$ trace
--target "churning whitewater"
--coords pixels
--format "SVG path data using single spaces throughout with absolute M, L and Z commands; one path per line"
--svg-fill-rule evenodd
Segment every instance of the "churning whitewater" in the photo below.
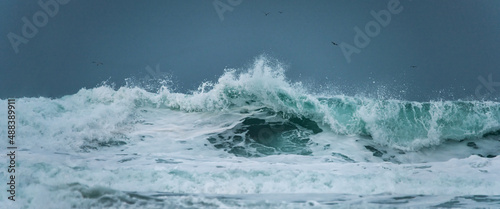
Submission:
M 416 102 L 391 99 L 387 100 L 356 96 L 313 94 L 301 84 L 286 80 L 284 68 L 278 63 L 260 56 L 249 70 L 228 70 L 214 83 L 204 82 L 197 91 L 186 94 L 173 92 L 168 86 L 163 86 L 155 93 L 140 87 L 129 85 L 115 89 L 107 85 L 81 90 L 75 94 L 56 99 L 42 98 L 17 98 L 17 141 L 19 149 L 18 199 L 15 203 L 7 202 L 6 192 L 0 192 L 1 205 L 17 205 L 23 208 L 38 208 L 41 204 L 48 208 L 136 208 L 263 207 L 300 208 L 306 206 L 329 207 L 333 205 L 340 207 L 500 207 L 500 131 L 500 103 L 485 101 L 442 101 Z M 7 101 L 2 99 L 0 109 L 6 110 Z M 4 179 L 9 175 L 5 170 L 0 170 Z M 6 118 L 6 111 L 1 111 L 0 118 Z M 1 136 L 7 136 L 6 129 L 1 129 Z

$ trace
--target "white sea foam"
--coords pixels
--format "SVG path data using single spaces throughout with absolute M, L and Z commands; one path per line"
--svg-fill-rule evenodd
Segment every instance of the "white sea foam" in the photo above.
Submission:
M 471 206 L 489 207 L 487 203 L 476 198 L 486 198 L 491 203 L 498 203 L 500 170 L 498 131 L 500 126 L 500 105 L 494 102 L 474 101 L 439 101 L 423 103 L 330 95 L 321 97 L 311 94 L 300 84 L 288 82 L 280 65 L 260 57 L 251 69 L 245 71 L 229 70 L 214 84 L 205 83 L 198 91 L 191 94 L 176 93 L 165 87 L 155 94 L 138 87 L 122 87 L 116 90 L 108 86 L 84 89 L 75 94 L 56 99 L 41 98 L 17 98 L 16 103 L 18 160 L 18 201 L 14 203 L 7 201 L 7 192 L 0 192 L 0 204 L 25 208 L 93 208 L 120 207 L 124 208 L 215 207 L 281 207 L 324 206 L 331 202 L 343 207 L 382 207 L 393 204 L 409 207 L 427 207 L 458 202 Z M 230 149 L 238 146 L 249 154 L 269 145 L 252 137 L 251 130 L 268 128 L 282 140 L 293 140 L 298 135 L 301 141 L 292 145 L 303 146 L 310 152 L 300 155 L 285 152 L 296 147 L 266 147 L 275 151 L 272 154 L 247 157 L 235 154 Z M 225 141 L 218 146 L 206 139 L 220 135 L 227 138 L 238 136 L 243 138 L 241 142 Z M 3 168 L 0 172 L 4 183 L 9 175 Z M 0 109 L 6 109 L 6 100 L 0 100 Z M 0 111 L 0 118 L 6 118 L 6 111 Z M 3 139 L 7 134 L 4 128 L 0 132 Z M 0 167 L 6 167 L 4 154 Z

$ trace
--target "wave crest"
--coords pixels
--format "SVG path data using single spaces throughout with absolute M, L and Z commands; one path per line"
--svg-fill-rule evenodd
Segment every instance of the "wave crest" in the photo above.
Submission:
M 205 82 L 201 85 L 198 90 L 187 94 L 172 92 L 169 88 L 164 86 L 156 93 L 152 93 L 142 88 L 136 87 L 125 87 L 115 90 L 108 86 L 103 86 L 90 89 L 82 89 L 76 94 L 53 100 L 34 99 L 47 102 L 47 107 L 64 104 L 60 111 L 53 112 L 51 118 L 57 117 L 65 112 L 65 117 L 73 117 L 70 112 L 82 113 L 81 108 L 100 108 L 112 115 L 118 114 L 115 110 L 120 109 L 133 117 L 135 109 L 143 107 L 165 108 L 190 112 L 236 112 L 246 109 L 267 108 L 282 115 L 284 119 L 297 118 L 306 118 L 321 126 L 324 131 L 331 131 L 337 134 L 346 135 L 362 135 L 372 137 L 374 141 L 382 145 L 405 150 L 415 150 L 440 144 L 446 140 L 459 140 L 484 137 L 490 135 L 498 135 L 500 128 L 500 103 L 483 101 L 447 101 L 415 102 L 396 100 L 385 100 L 341 95 L 321 96 L 312 94 L 299 82 L 290 82 L 285 76 L 285 71 L 282 64 L 260 56 L 248 70 L 228 69 L 215 83 Z M 103 121 L 113 121 L 108 124 L 124 124 L 124 120 L 131 117 L 116 117 L 121 119 L 107 119 Z M 43 112 L 44 116 L 52 112 Z
M 363 135 L 370 136 L 378 143 L 400 149 L 407 150 L 417 150 L 421 148 L 437 145 L 446 140 L 459 140 L 482 137 L 500 130 L 500 103 L 481 101 L 447 101 L 415 102 L 396 100 L 385 100 L 339 95 L 325 97 L 311 94 L 304 88 L 300 82 L 292 83 L 286 79 L 282 65 L 271 62 L 264 57 L 259 57 L 248 71 L 227 70 L 216 83 L 204 83 L 197 92 L 190 94 L 179 94 L 166 91 L 162 92 L 162 105 L 185 111 L 218 111 L 251 105 L 270 108 L 277 112 L 282 112 L 285 117 L 305 117 L 330 127 L 334 133 L 346 135 Z M 212 89 L 206 90 L 207 85 Z

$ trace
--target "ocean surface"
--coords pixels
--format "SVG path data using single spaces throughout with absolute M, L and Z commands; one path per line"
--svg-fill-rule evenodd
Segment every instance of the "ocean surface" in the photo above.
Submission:
M 214 83 L 204 82 L 197 91 L 189 93 L 177 93 L 166 85 L 153 92 L 136 84 L 119 87 L 102 85 L 59 98 L 16 98 L 16 144 L 18 148 L 16 159 L 16 202 L 8 200 L 5 184 L 9 175 L 7 171 L 7 128 L 0 128 L 2 157 L 0 164 L 3 189 L 0 193 L 0 203 L 7 208 L 220 208 L 337 208 L 500 208 L 500 103 L 485 101 L 439 101 L 420 102 L 319 93 L 315 93 L 301 84 L 289 81 L 280 65 L 260 57 L 249 69 L 228 70 Z M 7 100 L 0 100 L 0 127 L 6 127 L 7 115 Z

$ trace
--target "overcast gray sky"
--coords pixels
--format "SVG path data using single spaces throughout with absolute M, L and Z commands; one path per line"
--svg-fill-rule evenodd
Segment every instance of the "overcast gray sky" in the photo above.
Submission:
M 28 1 L 6 0 L 0 2 L 0 32 L 3 36 L 0 40 L 0 98 L 28 96 L 59 96 L 73 94 L 83 87 L 92 88 L 106 79 L 121 86 L 126 78 L 135 77 L 141 78 L 158 71 L 170 74 L 181 93 L 196 88 L 202 81 L 215 80 L 223 73 L 224 68 L 242 68 L 251 64 L 255 57 L 266 54 L 288 65 L 286 76 L 293 81 L 302 81 L 316 89 L 334 89 L 350 94 L 372 94 L 378 91 L 384 91 L 394 97 L 410 100 L 452 99 L 485 97 L 492 100 L 500 95 L 500 32 L 500 0 L 444 0 L 440 1 L 422 0 L 379 0 L 375 1 L 327 0 L 308 1 L 304 0 L 185 0 L 181 1 L 165 0 L 52 0 Z M 355 28 L 359 28 L 366 35 L 360 35 Z M 378 22 L 372 13 L 380 15 Z M 98 66 L 93 61 L 104 63 Z

